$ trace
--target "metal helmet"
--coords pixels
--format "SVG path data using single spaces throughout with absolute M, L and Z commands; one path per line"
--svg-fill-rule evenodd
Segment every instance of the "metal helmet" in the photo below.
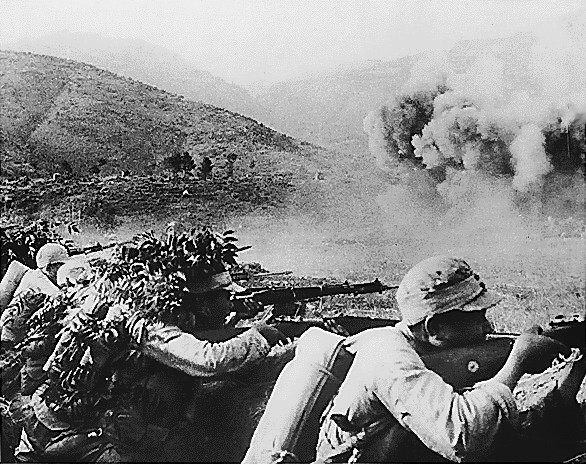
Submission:
M 54 263 L 65 263 L 69 258 L 69 254 L 67 250 L 63 245 L 56 243 L 47 243 L 40 248 L 37 253 L 36 258 L 36 263 L 38 268 L 44 268 L 48 265 Z

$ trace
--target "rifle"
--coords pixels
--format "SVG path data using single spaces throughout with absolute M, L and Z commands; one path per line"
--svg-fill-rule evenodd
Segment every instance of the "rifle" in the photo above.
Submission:
M 129 241 L 123 242 L 113 242 L 106 245 L 103 245 L 97 242 L 95 244 L 84 247 L 68 247 L 68 251 L 70 256 L 80 255 L 83 254 L 87 254 L 104 250 L 115 247 L 115 246 L 128 244 L 133 242 Z
M 249 280 L 252 278 L 267 277 L 289 275 L 293 273 L 293 272 L 289 270 L 285 271 L 277 272 L 267 272 L 255 273 L 244 270 L 239 271 L 231 272 L 231 276 L 233 280 Z
M 520 334 L 508 333 L 492 333 L 487 336 L 486 340 L 474 345 L 444 349 L 423 354 L 422 359 L 428 368 L 439 374 L 445 381 L 457 389 L 465 389 L 480 381 L 490 379 L 502 368 L 510 353 L 515 340 Z M 390 319 L 374 318 L 355 316 L 336 316 L 330 317 L 303 319 L 298 321 L 284 320 L 273 325 L 289 338 L 297 338 L 311 327 L 318 327 L 344 336 L 353 335 L 369 328 L 394 326 L 399 321 Z M 543 334 L 559 341 L 569 347 L 578 348 L 586 355 L 586 319 L 576 315 L 571 317 L 558 316 L 551 321 Z M 251 326 L 243 326 L 196 333 L 196 337 L 216 342 L 226 340 L 242 333 Z M 276 379 L 257 379 L 262 382 Z M 254 374 L 250 378 L 256 378 Z
M 382 284 L 378 278 L 373 281 L 364 283 L 352 284 L 347 281 L 341 284 L 301 287 L 264 287 L 250 288 L 243 292 L 236 293 L 233 298 L 236 308 L 240 309 L 237 301 L 245 299 L 252 299 L 264 305 L 275 305 L 273 312 L 273 316 L 300 316 L 299 312 L 293 303 L 303 301 L 315 300 L 325 296 L 348 294 L 354 295 L 372 293 L 381 293 L 384 291 L 398 288 L 398 284 L 386 285 Z
M 423 354 L 422 359 L 428 368 L 438 373 L 448 383 L 458 389 L 464 389 L 471 386 L 477 382 L 491 378 L 502 368 L 508 358 L 515 340 L 521 334 L 511 333 L 492 333 L 487 335 L 486 340 L 475 345 L 451 348 L 433 353 Z M 571 317 L 558 316 L 548 323 L 548 327 L 543 331 L 542 335 L 550 337 L 572 348 L 579 348 L 584 355 L 586 351 L 586 320 L 576 315 Z

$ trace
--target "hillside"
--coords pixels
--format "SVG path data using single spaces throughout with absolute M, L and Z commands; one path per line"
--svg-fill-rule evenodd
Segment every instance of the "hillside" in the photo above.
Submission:
M 302 79 L 283 82 L 258 91 L 255 95 L 262 105 L 272 110 L 272 118 L 267 121 L 273 127 L 294 137 L 320 144 L 329 148 L 356 150 L 362 152 L 367 151 L 367 138 L 363 129 L 363 120 L 367 114 L 385 104 L 404 89 L 420 85 L 424 79 L 433 79 L 442 72 L 465 73 L 479 57 L 489 53 L 505 63 L 505 68 L 518 68 L 518 60 L 528 59 L 535 38 L 527 35 L 519 34 L 508 38 L 485 40 L 461 41 L 447 52 L 427 52 L 390 61 L 367 61 L 342 67 L 334 71 L 318 74 Z
M 348 145 L 353 149 L 357 144 L 362 148 L 366 147 L 366 136 L 362 128 L 362 121 L 368 112 L 386 102 L 394 88 L 399 88 L 409 76 L 410 70 L 416 57 L 405 57 L 391 62 L 377 61 L 367 61 L 333 72 L 322 73 L 303 79 L 278 83 L 260 92 L 256 96 L 265 107 L 272 109 L 272 119 L 268 119 L 271 126 L 293 136 L 329 147 L 340 149 Z
M 267 111 L 243 88 L 227 82 L 220 78 L 198 68 L 180 56 L 165 48 L 140 39 L 116 39 L 93 33 L 60 31 L 38 38 L 24 38 L 3 47 L 10 50 L 35 53 L 80 61 L 102 68 L 123 76 L 132 78 L 193 100 L 209 104 L 261 120 L 266 119 Z
M 107 225 L 112 225 L 118 217 L 137 213 L 173 219 L 190 217 L 214 220 L 274 207 L 313 212 L 341 197 L 340 189 L 361 193 L 366 178 L 370 184 L 378 182 L 364 166 L 328 150 L 322 149 L 279 133 L 249 118 L 209 105 L 192 101 L 131 79 L 122 77 L 90 65 L 60 58 L 17 52 L 1 51 L 0 56 L 0 140 L 1 172 L 4 183 L 0 205 L 4 214 L 69 215 L 74 212 L 85 218 L 95 217 Z M 195 170 L 184 175 L 170 171 L 166 162 L 169 156 L 188 153 L 195 162 Z M 212 161 L 212 171 L 207 181 L 196 174 L 205 155 Z
M 189 152 L 196 162 L 206 155 L 210 157 L 217 169 L 225 166 L 228 154 L 236 155 L 236 164 L 254 162 L 259 168 L 269 162 L 277 167 L 282 154 L 307 157 L 309 147 L 262 125 L 251 119 L 213 106 L 187 100 L 181 97 L 131 79 L 122 77 L 86 64 L 53 57 L 14 52 L 0 52 L 0 82 L 2 109 L 0 116 L 3 144 L 2 157 L 3 175 L 19 175 L 18 168 L 10 165 L 27 161 L 38 175 L 71 170 L 74 175 L 82 176 L 98 166 L 102 174 L 117 173 L 124 170 L 139 174 L 155 172 L 163 168 L 163 160 L 170 155 Z

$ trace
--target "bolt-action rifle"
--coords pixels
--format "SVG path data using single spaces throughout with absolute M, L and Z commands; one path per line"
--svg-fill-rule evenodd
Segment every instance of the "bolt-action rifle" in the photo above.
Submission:
M 515 340 L 521 334 L 509 333 L 492 333 L 487 335 L 486 340 L 475 345 L 445 349 L 437 352 L 425 354 L 422 358 L 427 367 L 441 375 L 444 380 L 456 388 L 464 388 L 472 386 L 474 383 L 491 378 L 502 368 L 508 358 Z M 554 318 L 544 330 L 542 334 L 558 341 L 570 348 L 579 348 L 584 355 L 586 348 L 586 320 L 582 317 L 576 315 L 570 318 L 561 316 Z
M 341 284 L 331 284 L 319 286 L 296 287 L 292 286 L 288 287 L 266 287 L 250 288 L 243 292 L 234 295 L 235 306 L 238 306 L 238 301 L 245 299 L 252 299 L 264 305 L 275 305 L 273 312 L 273 317 L 284 316 L 303 316 L 299 312 L 298 308 L 291 303 L 315 300 L 325 296 L 341 295 L 346 294 L 353 295 L 373 293 L 381 293 L 387 290 L 398 288 L 398 285 L 385 285 L 377 279 L 371 282 L 352 284 L 345 282 Z
M 256 273 L 244 270 L 238 270 L 240 271 L 231 272 L 231 276 L 233 280 L 249 280 L 253 278 L 261 278 L 268 277 L 289 275 L 293 273 L 293 271 L 287 270 L 288 271 L 272 272 L 264 272 Z
M 123 245 L 131 243 L 129 240 L 125 242 L 114 242 L 104 245 L 97 242 L 95 244 L 84 247 L 72 247 L 68 246 L 69 255 L 72 256 L 84 254 L 87 254 L 104 250 L 120 245 Z
M 488 335 L 485 341 L 473 345 L 449 348 L 423 354 L 422 359 L 428 368 L 439 374 L 444 380 L 455 388 L 460 389 L 472 386 L 477 382 L 491 378 L 502 368 L 510 353 L 513 345 L 519 334 L 511 333 L 493 333 Z M 297 338 L 310 327 L 318 327 L 345 336 L 352 335 L 369 328 L 391 326 L 397 325 L 398 320 L 353 316 L 336 316 L 330 317 L 303 319 L 296 321 L 276 322 L 274 326 L 289 338 Z M 579 348 L 586 357 L 586 319 L 577 315 L 571 317 L 558 316 L 548 324 L 542 334 L 557 340 L 570 348 Z M 197 337 L 214 341 L 225 340 L 241 333 L 249 327 L 239 327 L 198 333 Z M 263 379 L 266 381 L 275 379 Z

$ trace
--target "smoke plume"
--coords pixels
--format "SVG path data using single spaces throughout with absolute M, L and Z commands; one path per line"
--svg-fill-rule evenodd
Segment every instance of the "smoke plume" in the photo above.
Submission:
M 369 137 L 371 151 L 379 165 L 389 166 L 403 161 L 437 173 L 437 191 L 447 197 L 454 197 L 450 190 L 461 190 L 462 183 L 455 184 L 452 169 L 478 173 L 495 179 L 508 178 L 510 187 L 521 196 L 529 192 L 542 197 L 546 184 L 557 182 L 558 175 L 571 176 L 582 169 L 585 147 L 584 137 L 586 120 L 586 22 L 586 9 L 581 15 L 548 25 L 530 37 L 520 36 L 464 50 L 453 49 L 450 53 L 427 54 L 411 68 L 411 76 L 400 91 L 387 105 L 369 114 L 365 120 L 365 130 Z M 422 109 L 424 104 L 431 104 L 434 108 L 427 116 Z M 425 103 L 426 92 L 434 100 Z M 472 58 L 471 62 L 463 68 L 462 63 Z

